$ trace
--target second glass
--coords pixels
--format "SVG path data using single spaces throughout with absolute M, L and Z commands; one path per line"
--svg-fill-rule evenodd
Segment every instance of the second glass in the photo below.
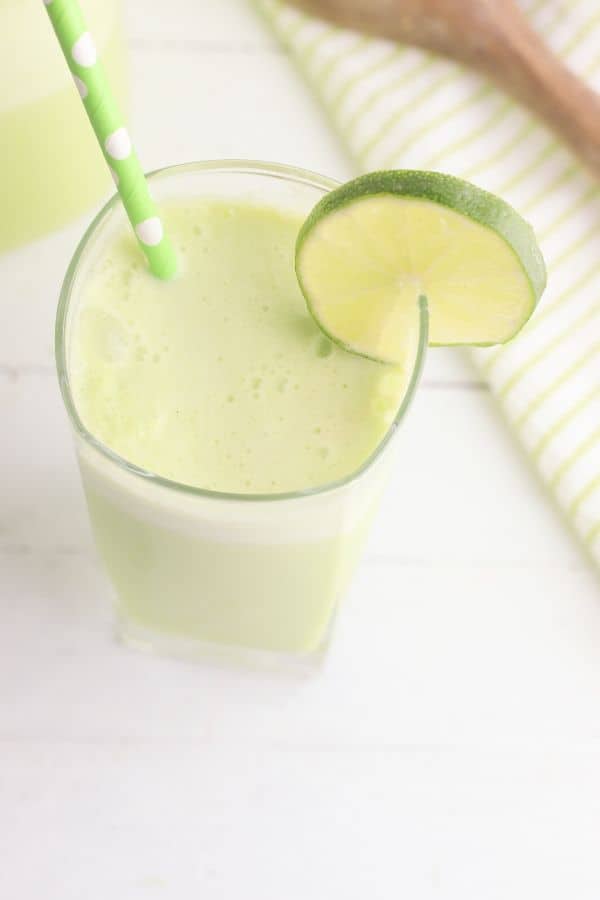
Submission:
M 110 176 L 91 130 L 72 78 L 65 64 L 40 0 L 0 0 L 0 194 L 3 210 L 11 210 L 0 218 L 0 253 L 48 233 L 78 216 L 110 194 Z M 97 41 L 98 51 L 123 108 L 127 107 L 127 68 L 120 0 L 81 0 L 81 5 Z

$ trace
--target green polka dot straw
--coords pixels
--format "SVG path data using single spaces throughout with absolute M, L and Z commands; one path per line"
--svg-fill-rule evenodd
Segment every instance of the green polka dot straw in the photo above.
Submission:
M 164 232 L 157 208 L 150 194 L 147 182 L 101 62 L 98 57 L 93 38 L 87 28 L 77 0 L 43 0 L 47 12 L 97 138 L 140 246 L 148 261 L 151 272 L 160 279 L 168 279 L 176 273 L 176 260 L 174 248 Z

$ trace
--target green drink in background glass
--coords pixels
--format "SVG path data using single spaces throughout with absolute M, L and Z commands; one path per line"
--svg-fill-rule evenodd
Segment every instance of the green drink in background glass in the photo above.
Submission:
M 66 223 L 91 207 L 110 192 L 110 175 L 99 153 L 71 76 L 65 65 L 50 26 L 41 0 L 0 0 L 0 192 L 3 208 L 11 212 L 0 219 L 0 253 L 45 234 Z M 121 103 L 125 105 L 127 76 L 120 0 L 82 0 L 82 7 L 93 29 L 99 51 Z
M 192 653 L 214 647 L 309 657 L 324 649 L 338 601 L 356 563 L 360 547 L 383 486 L 393 444 L 390 440 L 413 395 L 426 346 L 427 315 L 415 315 L 414 334 L 406 339 L 406 359 L 389 367 L 345 352 L 322 335 L 307 310 L 294 273 L 294 247 L 301 224 L 317 201 L 336 185 L 327 179 L 286 167 L 244 163 L 204 163 L 166 169 L 149 179 L 180 261 L 180 273 L 169 283 L 151 277 L 128 229 L 121 206 L 114 199 L 97 218 L 82 241 L 64 282 L 57 323 L 57 359 L 63 394 L 75 432 L 79 460 L 95 536 L 115 590 L 120 632 L 125 641 L 159 651 Z

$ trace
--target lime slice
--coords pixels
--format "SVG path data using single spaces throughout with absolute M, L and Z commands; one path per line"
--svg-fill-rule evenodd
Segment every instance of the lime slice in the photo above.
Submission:
M 430 315 L 430 344 L 440 345 L 504 343 L 514 336 L 528 320 L 546 284 L 545 266 L 531 227 L 505 201 L 467 182 L 441 173 L 420 171 L 387 171 L 364 175 L 330 192 L 319 202 L 301 228 L 296 245 L 296 273 L 310 311 L 321 329 L 334 341 L 353 352 L 384 362 L 399 363 L 404 355 L 406 329 L 414 322 L 419 297 L 426 296 Z

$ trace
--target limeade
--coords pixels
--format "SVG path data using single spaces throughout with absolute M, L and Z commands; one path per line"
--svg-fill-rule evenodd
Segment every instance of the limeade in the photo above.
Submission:
M 80 309 L 72 359 L 75 402 L 89 430 L 124 457 L 163 477 L 210 490 L 235 493 L 280 493 L 312 488 L 349 476 L 375 450 L 394 415 L 404 383 L 402 373 L 339 350 L 322 334 L 307 312 L 294 273 L 292 251 L 302 220 L 277 210 L 216 200 L 163 208 L 166 229 L 178 245 L 181 275 L 167 284 L 149 276 L 132 238 L 126 231 L 111 244 L 90 279 Z
M 370 458 L 387 433 L 406 391 L 410 366 L 386 366 L 343 351 L 322 334 L 308 312 L 294 273 L 294 247 L 303 216 L 250 201 L 199 198 L 162 204 L 165 227 L 177 247 L 180 273 L 167 284 L 151 277 L 126 226 L 108 237 L 87 273 L 69 339 L 69 371 L 74 404 L 84 427 L 108 448 L 137 467 L 171 481 L 218 494 L 244 495 L 227 501 L 198 497 L 208 508 L 205 524 L 182 524 L 180 511 L 161 507 L 162 500 L 136 503 L 82 456 L 81 465 L 96 538 L 116 589 L 121 617 L 141 628 L 196 640 L 295 653 L 311 653 L 323 643 L 337 599 L 350 573 L 376 498 L 371 490 L 356 503 L 341 505 L 334 491 L 298 500 L 275 499 L 277 495 L 309 491 L 350 478 Z M 257 526 L 246 524 L 249 495 L 264 495 Z M 210 522 L 210 504 L 220 503 L 228 522 Z
M 111 181 L 75 87 L 48 22 L 40 0 L 0 0 L 0 194 L 3 209 L 10 212 L 0 217 L 0 252 L 42 235 L 74 218 L 109 192 Z M 123 40 L 119 0 L 81 0 L 81 4 L 97 43 L 99 53 L 121 101 L 125 99 L 126 78 Z

